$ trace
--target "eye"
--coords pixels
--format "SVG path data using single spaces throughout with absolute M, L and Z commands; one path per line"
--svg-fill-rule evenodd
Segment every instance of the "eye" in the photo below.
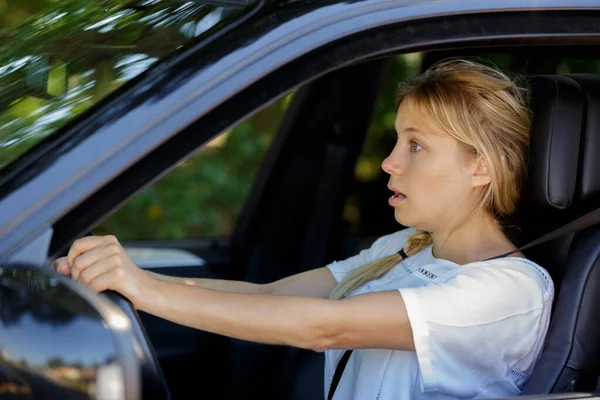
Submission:
M 412 152 L 416 152 L 420 151 L 423 147 L 421 145 L 414 141 L 411 141 L 410 144 L 410 151 Z

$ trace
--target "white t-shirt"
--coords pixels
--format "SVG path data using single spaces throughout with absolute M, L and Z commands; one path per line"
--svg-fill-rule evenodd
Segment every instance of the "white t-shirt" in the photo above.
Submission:
M 399 290 L 405 303 L 413 334 L 416 352 L 379 349 L 356 349 L 351 356 L 336 390 L 333 400 L 362 399 L 382 400 L 494 398 L 519 395 L 539 356 L 546 336 L 555 286 L 546 270 L 530 260 L 514 257 L 469 263 L 462 266 L 449 261 L 434 258 L 431 245 L 418 253 L 405 259 L 380 279 L 371 282 L 352 292 L 349 296 L 387 290 Z M 403 247 L 407 239 L 415 230 L 410 228 L 379 238 L 371 247 L 348 259 L 326 265 L 339 283 L 351 270 L 374 260 L 393 254 Z M 329 390 L 335 369 L 345 350 L 326 350 L 325 355 L 325 399 Z

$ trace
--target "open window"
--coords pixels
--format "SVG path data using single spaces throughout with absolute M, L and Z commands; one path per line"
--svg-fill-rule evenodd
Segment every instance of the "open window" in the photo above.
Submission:
M 294 94 L 290 93 L 226 131 L 221 133 L 175 167 L 159 180 L 151 185 L 93 228 L 93 233 L 97 235 L 111 234 L 118 237 L 134 261 L 143 268 L 188 267 L 221 264 L 219 257 L 223 256 L 228 248 L 228 243 L 258 176 L 259 171 Z

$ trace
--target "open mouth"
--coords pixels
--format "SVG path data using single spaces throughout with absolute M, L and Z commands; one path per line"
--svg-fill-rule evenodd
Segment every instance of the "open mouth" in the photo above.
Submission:
M 389 205 L 394 207 L 402 203 L 403 203 L 406 198 L 406 195 L 395 188 L 389 185 L 388 184 L 388 188 L 394 193 L 388 200 Z
M 394 193 L 392 196 L 392 198 L 397 198 L 402 199 L 406 198 L 406 195 L 398 190 L 388 185 L 388 188 Z

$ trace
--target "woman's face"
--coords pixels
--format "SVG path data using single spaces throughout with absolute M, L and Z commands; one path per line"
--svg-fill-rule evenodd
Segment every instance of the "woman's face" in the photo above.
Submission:
M 413 101 L 407 99 L 400 105 L 395 123 L 397 134 L 397 142 L 391 153 L 382 163 L 383 170 L 390 175 L 388 186 L 392 192 L 388 203 L 394 207 L 395 217 L 400 224 L 431 232 L 452 227 L 468 215 L 473 205 L 472 194 L 476 187 L 486 182 L 481 180 L 481 166 L 477 168 L 478 163 L 468 159 L 460 149 L 457 141 L 441 131 L 433 121 L 427 117 Z

